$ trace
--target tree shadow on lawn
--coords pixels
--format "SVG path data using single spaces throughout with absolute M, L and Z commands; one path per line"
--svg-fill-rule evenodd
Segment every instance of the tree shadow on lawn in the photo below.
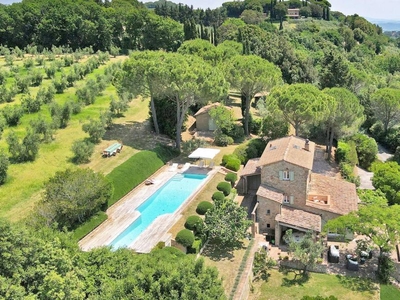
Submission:
M 285 287 L 298 286 L 302 286 L 309 281 L 311 275 L 310 275 L 308 271 L 307 273 L 303 273 L 303 271 L 290 268 L 282 266 L 279 267 L 279 272 L 283 273 L 284 277 L 285 276 L 282 280 L 282 282 L 281 286 Z
M 232 261 L 234 260 L 234 253 L 232 253 L 236 250 L 243 250 L 247 249 L 243 242 L 238 242 L 227 245 L 221 245 L 216 242 L 214 242 L 210 241 L 203 251 L 202 255 L 207 257 L 213 261 L 229 260 Z
M 370 294 L 374 294 L 379 288 L 372 280 L 365 278 L 361 278 L 357 276 L 349 276 L 335 275 L 338 279 L 340 284 L 344 286 L 344 287 L 353 291 L 362 292 L 369 292 Z
M 131 122 L 127 122 L 124 124 L 113 124 L 109 130 L 107 130 L 102 139 L 106 141 L 116 140 L 121 141 L 123 145 L 131 147 L 135 149 L 142 150 L 150 150 L 155 148 L 159 144 L 168 144 L 174 142 L 166 136 L 162 135 L 156 135 L 152 130 L 149 121 L 139 122 L 133 121 Z

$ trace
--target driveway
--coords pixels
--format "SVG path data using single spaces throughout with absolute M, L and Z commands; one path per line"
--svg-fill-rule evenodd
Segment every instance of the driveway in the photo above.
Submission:
M 379 144 L 378 145 L 378 152 L 377 156 L 379 160 L 384 162 L 393 156 L 393 154 L 389 153 L 389 151 L 385 148 Z
M 356 165 L 357 171 L 357 173 L 360 178 L 360 189 L 368 189 L 373 190 L 374 188 L 372 184 L 372 180 L 373 172 L 369 172 L 357 166 Z

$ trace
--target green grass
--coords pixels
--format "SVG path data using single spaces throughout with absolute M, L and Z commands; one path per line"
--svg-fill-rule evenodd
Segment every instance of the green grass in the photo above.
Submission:
M 383 300 L 396 300 L 400 299 L 400 289 L 399 289 L 392 285 L 381 285 L 380 288 L 381 289 L 380 294 L 380 299 Z
M 88 220 L 73 231 L 73 238 L 77 240 L 78 241 L 84 237 L 92 231 L 107 219 L 107 214 L 104 212 L 100 211 Z
M 304 296 L 317 296 L 328 297 L 332 295 L 339 299 L 363 300 L 372 299 L 377 299 L 379 294 L 379 286 L 370 280 L 356 277 L 347 276 L 310 273 L 308 278 L 299 277 L 295 279 L 294 273 L 290 272 L 286 275 L 276 270 L 270 270 L 271 275 L 267 282 L 258 282 L 253 284 L 254 292 L 250 294 L 249 299 L 255 299 L 259 300 L 266 299 L 270 300 L 291 299 L 300 299 Z
M 110 206 L 119 200 L 134 188 L 144 181 L 164 165 L 166 161 L 170 160 L 175 155 L 173 151 L 168 151 L 166 147 L 158 147 L 152 151 L 144 150 L 134 155 L 126 161 L 117 167 L 110 173 L 106 177 L 114 184 L 114 193 L 108 204 Z
M 58 171 L 76 167 L 71 161 L 73 154 L 71 150 L 71 146 L 75 140 L 87 137 L 87 134 L 82 131 L 82 125 L 89 118 L 98 118 L 100 111 L 108 109 L 111 95 L 116 97 L 116 89 L 110 84 L 96 99 L 95 103 L 89 106 L 83 107 L 81 113 L 76 115 L 72 116 L 67 128 L 57 130 L 54 135 L 55 140 L 48 144 L 41 144 L 38 157 L 34 162 L 9 165 L 7 182 L 0 189 L 0 218 L 3 217 L 13 222 L 18 221 L 28 216 L 35 204 L 41 197 L 42 190 L 45 182 Z M 22 117 L 19 125 L 12 128 L 6 128 L 3 133 L 0 143 L 0 150 L 8 151 L 6 140 L 7 135 L 13 130 L 22 138 L 25 134 L 26 128 L 29 127 L 29 122 L 40 115 L 50 121 L 50 117 L 47 105 L 43 105 L 40 112 L 32 114 L 26 114 Z M 86 78 L 76 82 L 75 86 L 65 90 L 63 94 L 55 94 L 55 102 L 62 104 L 70 98 L 75 99 L 75 92 L 77 88 L 85 84 Z M 31 87 L 30 91 L 32 95 L 36 95 L 39 87 Z M 41 86 L 49 85 L 51 81 L 47 79 L 44 79 Z M 99 67 L 95 73 L 104 72 L 105 65 Z M 19 101 L 21 94 L 18 94 L 15 101 L 11 105 L 21 103 Z M 101 155 L 97 153 L 99 155 L 91 157 L 94 161 L 101 160 Z M 109 168 L 113 169 L 117 164 L 113 164 L 110 160 Z M 137 106 L 132 101 L 132 107 Z M 0 104 L 0 110 L 5 104 Z M 147 106 L 143 106 L 148 113 Z M 122 162 L 118 160 L 118 164 Z

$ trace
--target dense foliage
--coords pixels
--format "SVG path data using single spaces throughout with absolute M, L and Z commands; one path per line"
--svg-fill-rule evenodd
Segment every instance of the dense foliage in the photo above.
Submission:
M 50 299 L 115 299 L 120 298 L 165 299 L 223 299 L 223 289 L 216 270 L 206 267 L 202 259 L 194 260 L 193 256 L 186 256 L 181 252 L 172 248 L 166 248 L 142 255 L 136 255 L 127 249 L 112 251 L 108 248 L 100 248 L 86 253 L 79 250 L 77 244 L 66 234 L 53 232 L 48 229 L 43 229 L 36 231 L 29 231 L 20 227 L 12 226 L 1 219 L 0 224 L 0 275 L 0 298 L 9 300 L 27 298 Z
M 107 207 L 107 203 L 112 196 L 113 191 L 112 184 L 102 175 L 96 173 L 89 169 L 77 169 L 75 170 L 69 169 L 63 172 L 58 172 L 46 184 L 43 198 L 39 203 L 36 210 L 39 217 L 43 218 L 46 224 L 51 225 L 55 223 L 59 228 L 65 227 L 69 229 L 73 228 L 82 223 L 99 211 Z

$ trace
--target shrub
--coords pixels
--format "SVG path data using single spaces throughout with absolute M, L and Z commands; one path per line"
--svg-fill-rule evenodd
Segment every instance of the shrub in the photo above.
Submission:
M 236 158 L 238 157 L 234 154 L 225 154 L 222 159 L 222 165 L 225 166 L 229 160 L 233 159 L 231 158 Z
M 230 194 L 231 190 L 231 184 L 230 184 L 227 182 L 221 182 L 217 185 L 217 189 L 222 192 L 223 192 L 224 195 L 227 196 Z
M 355 143 L 350 141 L 348 142 L 340 141 L 339 140 L 337 149 L 335 154 L 335 158 L 336 162 L 340 164 L 340 163 L 345 162 L 343 163 L 349 164 L 355 166 L 358 162 L 356 147 Z
M 199 253 L 202 245 L 202 241 L 201 240 L 196 238 L 192 245 L 187 248 L 187 253 L 194 254 L 195 254 Z
M 28 95 L 24 95 L 21 100 L 21 105 L 25 112 L 30 113 L 34 113 L 39 111 L 41 107 L 42 103 L 40 98 L 31 96 L 30 94 L 26 94 Z
M 12 106 L 8 105 L 6 105 L 3 109 L 3 111 L 2 112 L 8 126 L 14 126 L 18 125 L 19 121 L 23 114 L 23 110 L 21 106 L 17 105 Z
M 345 162 L 341 162 L 339 165 L 340 172 L 342 177 L 346 180 L 353 183 L 358 187 L 360 184 L 360 178 L 359 176 L 355 176 L 353 170 L 354 172 L 354 166 L 350 164 Z
M 72 146 L 72 150 L 74 154 L 73 161 L 78 164 L 82 163 L 86 163 L 90 161 L 90 158 L 93 153 L 95 148 L 94 144 L 89 141 L 82 140 L 78 140 L 74 142 Z
M 55 74 L 57 70 L 57 68 L 55 64 L 51 64 L 50 66 L 46 66 L 45 68 L 45 72 L 48 79 L 54 78 Z
M 67 87 L 67 81 L 65 77 L 61 77 L 63 78 L 53 80 L 53 82 L 52 82 L 54 86 L 55 90 L 57 94 L 62 94 Z
M 237 158 L 232 158 L 226 163 L 225 167 L 228 169 L 236 172 L 237 171 L 240 169 L 241 161 Z
M 82 125 L 82 130 L 87 133 L 88 133 L 90 137 L 90 141 L 95 144 L 99 143 L 106 131 L 104 127 L 104 125 L 100 120 L 96 120 L 90 119 L 88 123 Z
M 378 147 L 376 142 L 374 138 L 368 137 L 367 135 L 363 134 L 357 134 L 350 138 L 352 142 L 353 140 L 356 146 L 356 150 L 360 166 L 365 169 L 368 169 L 375 160 L 378 152 Z
M 31 86 L 40 86 L 42 82 L 43 78 L 43 75 L 40 70 L 39 70 L 36 69 L 31 72 Z
M 199 203 L 196 209 L 196 212 L 200 215 L 205 215 L 207 212 L 208 211 L 213 208 L 214 205 L 210 202 L 206 201 L 203 201 Z
M 193 215 L 188 217 L 184 225 L 186 229 L 188 229 L 194 231 L 195 233 L 199 233 L 202 232 L 203 227 L 203 223 L 204 223 L 202 218 L 196 215 Z
M 221 191 L 216 191 L 218 192 L 214 192 L 214 194 L 212 196 L 212 200 L 215 202 L 220 202 L 224 200 L 225 198 L 224 192 L 223 194 Z
M 232 187 L 233 187 L 237 179 L 237 174 L 235 173 L 228 173 L 227 175 L 226 173 L 225 180 L 229 182 L 230 182 Z
M 233 144 L 234 141 L 233 138 L 227 135 L 223 134 L 218 134 L 217 136 L 216 134 L 214 141 L 215 145 L 223 147 Z
M 29 76 L 17 76 L 15 77 L 16 83 L 17 88 L 20 93 L 26 93 L 29 91 L 29 87 L 31 83 L 31 77 Z
M 24 60 L 23 63 L 24 67 L 27 69 L 28 69 L 34 66 L 34 60 L 32 58 L 28 58 Z
M 194 242 L 195 238 L 193 232 L 187 229 L 184 229 L 179 232 L 178 233 L 175 239 L 176 241 L 186 247 L 192 246 L 192 245 Z

